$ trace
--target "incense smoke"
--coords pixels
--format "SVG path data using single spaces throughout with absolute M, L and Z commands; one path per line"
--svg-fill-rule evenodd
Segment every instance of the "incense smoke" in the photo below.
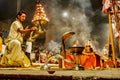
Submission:
M 73 31 L 77 34 L 73 35 L 70 39 L 67 39 L 67 41 L 65 41 L 66 46 L 72 46 L 74 41 L 76 40 L 80 40 L 79 41 L 82 46 L 85 46 L 85 43 L 89 40 L 91 40 L 94 46 L 98 49 L 102 47 L 107 43 L 108 29 L 108 25 L 104 24 L 100 24 L 96 26 L 94 22 L 91 19 L 92 17 L 97 15 L 100 11 L 98 13 L 93 11 L 92 8 L 90 0 L 69 0 L 64 2 L 66 3 L 59 4 L 63 1 L 57 0 L 51 0 L 47 2 L 47 8 L 49 13 L 47 15 L 49 16 L 50 22 L 48 26 L 47 33 L 46 43 L 48 43 L 52 40 L 53 40 L 59 43 L 61 40 L 61 36 L 66 32 Z
M 80 43 L 83 47 L 87 41 L 91 39 L 92 43 L 97 50 L 103 48 L 107 42 L 109 35 L 109 28 L 107 15 L 102 13 L 101 10 L 102 5 L 101 1 L 103 0 L 99 0 L 95 2 L 94 0 L 40 0 L 45 10 L 47 16 L 50 20 L 46 28 L 47 33 L 46 38 L 46 45 L 50 44 L 53 40 L 54 41 L 59 44 L 61 43 L 61 38 L 62 36 L 65 32 L 74 31 L 76 34 L 71 37 L 65 41 L 66 46 L 68 47 L 72 46 L 74 41 L 78 39 Z M 16 0 L 13 1 L 13 2 L 6 3 L 9 2 L 5 0 L 3 1 L 1 0 L 0 3 L 1 9 L 0 25 L 0 29 L 7 30 L 8 32 L 11 22 L 16 19 L 14 19 L 16 16 L 17 9 L 16 2 L 17 4 Z M 33 16 L 35 9 L 36 0 L 22 0 L 21 5 L 21 10 L 23 10 L 27 11 L 28 14 L 27 17 L 26 25 L 29 25 L 33 17 Z M 12 6 L 10 6 L 11 4 L 12 3 Z

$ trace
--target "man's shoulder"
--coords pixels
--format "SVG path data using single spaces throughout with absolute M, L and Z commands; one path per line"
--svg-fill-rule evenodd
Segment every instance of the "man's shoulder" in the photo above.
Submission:
M 20 24 L 19 21 L 16 20 L 12 22 L 11 27 L 11 28 L 18 29 Z
M 16 20 L 12 22 L 12 25 L 16 24 L 20 24 L 21 23 L 17 20 Z
M 20 22 L 16 20 L 15 21 L 14 20 L 12 24 L 18 24 Z

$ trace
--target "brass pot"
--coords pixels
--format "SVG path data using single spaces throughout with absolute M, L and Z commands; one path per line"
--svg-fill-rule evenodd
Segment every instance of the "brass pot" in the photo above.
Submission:
M 82 54 L 82 52 L 84 49 L 84 47 L 69 47 L 70 49 L 70 53 L 74 53 L 73 54 L 75 53 L 79 55 L 80 54 Z

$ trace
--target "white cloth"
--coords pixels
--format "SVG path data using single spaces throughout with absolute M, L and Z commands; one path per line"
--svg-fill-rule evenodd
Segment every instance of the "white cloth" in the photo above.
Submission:
M 5 52 L 2 58 L 1 63 L 2 64 L 6 65 L 7 66 L 17 66 L 26 67 L 30 66 L 30 61 L 29 60 L 22 50 L 22 49 L 21 45 L 23 41 L 23 37 L 21 33 L 17 31 L 19 29 L 17 28 L 23 29 L 23 27 L 21 23 L 17 20 L 13 22 L 11 26 L 9 34 L 6 40 L 6 46 L 7 44 L 5 51 Z
M 26 43 L 26 52 L 31 53 L 32 49 L 32 42 L 28 41 Z
M 5 53 L 5 51 L 6 45 L 2 44 L 2 48 L 1 55 Z
M 22 44 L 23 42 L 23 38 L 21 33 L 17 31 L 19 29 L 17 28 L 22 29 L 23 29 L 23 27 L 21 23 L 17 20 L 13 22 L 11 26 L 9 34 L 6 40 L 5 39 L 5 43 L 7 43 L 11 40 L 16 39 L 20 41 Z

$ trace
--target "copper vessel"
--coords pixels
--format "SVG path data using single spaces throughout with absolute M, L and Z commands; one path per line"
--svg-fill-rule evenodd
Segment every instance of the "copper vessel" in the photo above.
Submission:
M 84 47 L 69 47 L 70 49 L 70 53 L 74 54 L 75 53 L 78 55 L 82 54 L 82 52 L 84 49 Z

